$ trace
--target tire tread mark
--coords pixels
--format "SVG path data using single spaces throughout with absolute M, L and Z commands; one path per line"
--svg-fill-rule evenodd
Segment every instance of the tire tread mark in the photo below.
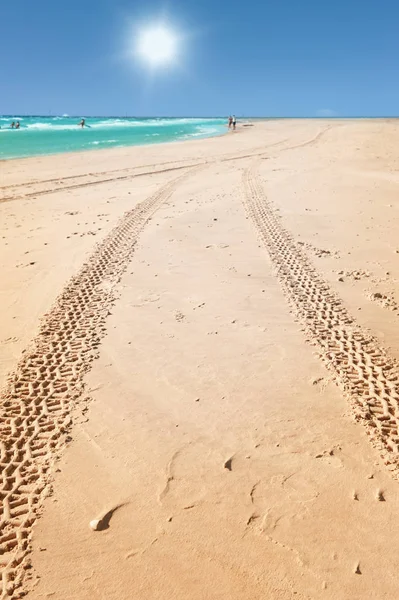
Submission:
M 207 160 L 200 158 L 187 159 L 184 164 L 175 165 L 177 161 L 169 161 L 152 165 L 145 166 L 130 167 L 101 172 L 95 172 L 84 174 L 74 175 L 38 181 L 32 181 L 4 186 L 0 186 L 0 190 L 9 190 L 18 192 L 19 188 L 23 188 L 27 186 L 39 186 L 50 183 L 58 183 L 58 186 L 30 191 L 23 194 L 4 196 L 0 197 L 0 203 L 4 203 L 16 200 L 35 198 L 39 196 L 56 193 L 66 190 L 77 189 L 90 186 L 94 186 L 115 181 L 122 181 L 132 179 L 138 177 L 163 173 L 190 168 L 207 164 L 218 161 L 222 162 L 246 159 L 262 155 L 270 148 L 285 143 L 289 140 L 287 138 L 271 144 L 258 146 L 250 148 L 244 153 L 233 154 L 231 153 L 217 157 L 211 157 Z M 315 140 L 313 139 L 300 144 L 299 146 L 306 145 Z M 148 169 L 140 173 L 139 169 Z M 84 181 L 81 180 L 90 178 L 92 180 Z M 319 137 L 320 133 L 316 136 Z
M 261 240 L 266 247 L 277 270 L 277 275 L 283 290 L 293 310 L 304 324 L 308 339 L 316 348 L 319 356 L 333 373 L 336 382 L 343 390 L 350 403 L 355 419 L 364 425 L 372 443 L 379 450 L 384 462 L 396 479 L 398 475 L 399 459 L 399 365 L 389 357 L 373 338 L 363 331 L 349 314 L 339 297 L 335 295 L 326 282 L 322 279 L 299 246 L 285 229 L 266 196 L 259 177 L 258 162 L 246 170 L 243 175 L 244 201 L 245 208 L 255 225 Z
M 0 199 L 0 203 L 4 203 L 20 199 L 36 198 L 36 197 L 60 192 L 66 190 L 70 190 L 99 185 L 101 184 L 132 179 L 143 176 L 160 174 L 205 165 L 205 161 L 199 163 L 187 164 L 161 169 L 142 172 L 136 172 L 103 179 L 94 178 L 93 180 L 89 181 L 74 183 L 70 183 L 67 185 L 62 185 L 56 188 L 51 188 L 29 192 L 19 196 L 8 196 Z M 62 181 L 72 179 L 75 177 L 71 176 L 62 180 Z M 76 179 L 78 179 L 85 176 L 76 176 Z M 88 175 L 94 177 L 93 173 Z
M 126 213 L 115 227 L 99 245 L 77 274 L 68 283 L 50 311 L 44 316 L 38 335 L 25 351 L 15 371 L 9 377 L 1 395 L 0 416 L 0 599 L 21 598 L 23 582 L 30 565 L 29 555 L 32 526 L 40 513 L 44 497 L 49 493 L 50 471 L 51 465 L 68 440 L 67 436 L 71 423 L 71 412 L 84 390 L 83 378 L 97 354 L 100 343 L 105 331 L 105 323 L 116 298 L 115 287 L 127 266 L 133 253 L 139 234 L 155 211 L 171 196 L 179 183 L 199 169 L 195 167 L 164 185 L 154 194 Z

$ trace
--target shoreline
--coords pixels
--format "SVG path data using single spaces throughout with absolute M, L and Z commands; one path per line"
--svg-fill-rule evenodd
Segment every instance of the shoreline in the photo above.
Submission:
M 94 147 L 90 149 L 55 152 L 47 154 L 40 154 L 29 156 L 6 158 L 0 158 L 0 163 L 7 163 L 15 161 L 28 161 L 38 159 L 66 156 L 65 157 L 80 155 L 81 156 L 90 155 L 93 151 L 97 153 L 104 153 L 122 151 L 125 149 L 144 148 L 151 148 L 155 146 L 165 146 L 179 144 L 195 143 L 211 139 L 223 137 L 230 133 L 226 125 L 226 130 L 227 131 L 190 139 L 138 144 L 129 145 L 114 146 L 110 148 L 101 148 Z M 281 122 L 285 123 L 289 121 L 296 122 L 329 122 L 338 123 L 342 121 L 343 123 L 358 122 L 396 122 L 399 117 L 297 117 L 253 117 L 245 120 L 245 122 L 253 122 L 253 126 L 264 123 L 272 123 Z M 239 119 L 236 134 L 244 129 L 246 124 L 242 124 Z
M 224 134 L 225 123 L 214 123 L 212 132 L 180 131 L 180 135 L 173 139 L 177 132 L 173 132 L 172 136 L 168 134 L 172 139 L 149 141 L 143 138 L 138 142 L 131 138 L 126 140 L 121 137 L 121 133 L 131 129 L 138 131 L 142 129 L 154 127 L 154 122 L 159 119 L 147 119 L 152 122 L 147 126 L 143 120 L 140 125 L 127 128 L 105 122 L 85 126 L 91 135 L 97 132 L 99 138 L 106 132 L 115 135 L 117 139 L 110 139 L 95 140 L 87 144 L 85 148 L 78 147 L 67 150 L 63 148 L 58 149 L 50 148 L 46 151 L 35 154 L 21 154 L 17 156 L 11 156 L 4 158 L 0 158 L 1 162 L 12 160 L 21 160 L 31 158 L 50 156 L 57 156 L 61 154 L 72 154 L 78 152 L 91 152 L 95 150 L 108 150 L 116 148 L 122 148 L 151 146 L 168 143 L 191 141 L 216 137 Z M 24 135 L 28 134 L 33 137 L 39 133 L 46 133 L 46 129 L 42 128 L 48 126 L 53 127 L 52 134 L 63 135 L 68 132 L 74 135 L 79 132 L 78 126 L 74 127 L 75 123 L 58 125 L 58 132 L 56 131 L 57 127 L 52 125 L 51 118 L 35 116 L 37 117 L 24 117 L 32 119 L 50 119 L 50 123 L 34 123 L 20 129 L 17 134 L 7 127 L 0 131 L 0 135 Z M 181 121 L 189 121 L 184 116 L 174 119 L 165 119 L 168 128 L 172 125 L 181 126 L 194 125 L 194 123 L 181 123 Z M 145 134 L 145 137 L 164 136 L 163 126 L 159 124 L 159 132 Z M 196 126 L 209 127 L 207 120 L 203 120 Z M 66 146 L 71 143 L 70 139 L 63 141 Z M 33 129 L 40 125 L 42 129 Z M 31 139 L 33 145 L 35 145 L 35 139 Z M 192 119 L 192 121 L 200 121 L 200 119 Z M 109 127 L 103 128 L 104 123 Z M 112 126 L 116 128 L 112 132 Z M 107 145 L 112 143 L 116 145 Z
M 226 135 L 227 132 L 222 132 L 209 135 L 204 135 L 203 137 L 197 136 L 197 138 L 183 140 L 163 141 L 144 144 L 132 144 L 116 146 L 109 148 L 100 148 L 94 147 L 90 149 L 78 150 L 80 149 L 68 151 L 54 152 L 47 154 L 38 154 L 30 156 L 25 156 L 5 158 L 4 159 L 0 158 L 0 163 L 9 161 L 26 160 L 44 157 L 61 156 L 75 154 L 84 154 L 94 152 L 92 151 L 98 152 L 103 151 L 107 152 L 124 148 L 132 148 L 149 147 L 167 144 L 178 144 L 195 141 L 199 141 Z
M 208 144 L 220 139 L 225 139 L 231 132 L 231 138 L 244 135 L 248 136 L 249 131 L 245 128 L 238 128 L 235 133 L 229 131 L 226 126 L 226 131 L 220 134 L 198 138 L 161 142 L 152 144 L 130 145 L 107 148 L 95 148 L 88 150 L 81 150 L 43 155 L 38 155 L 27 157 L 0 160 L 5 166 L 9 165 L 11 174 L 16 169 L 19 173 L 21 168 L 39 167 L 43 165 L 49 168 L 57 168 L 59 159 L 67 161 L 72 167 L 76 167 L 80 170 L 80 160 L 90 161 L 93 156 L 97 156 L 101 160 L 92 162 L 96 163 L 108 158 L 111 162 L 121 158 L 124 162 L 130 158 L 135 159 L 139 153 L 146 156 L 147 160 L 141 166 L 147 166 L 153 162 L 152 158 L 167 153 L 173 160 L 175 148 L 186 148 L 186 154 L 192 158 L 204 159 L 207 155 L 203 153 Z M 3 183 L 9 174 L 5 168 L 3 175 Z M 232 149 L 241 146 L 232 140 Z M 5 187 L 0 185 L 0 190 Z M 176 161 L 180 160 L 177 156 Z

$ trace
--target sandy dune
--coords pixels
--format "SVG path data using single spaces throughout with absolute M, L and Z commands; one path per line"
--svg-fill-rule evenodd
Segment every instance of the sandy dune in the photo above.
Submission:
M 132 600 L 396 599 L 399 595 L 398 452 L 399 349 L 398 132 L 396 121 L 287 121 L 262 122 L 221 138 L 153 147 L 123 149 L 5 162 L 0 167 L 1 255 L 1 374 L 4 388 L 0 427 L 2 513 L 0 547 L 3 598 L 32 598 Z

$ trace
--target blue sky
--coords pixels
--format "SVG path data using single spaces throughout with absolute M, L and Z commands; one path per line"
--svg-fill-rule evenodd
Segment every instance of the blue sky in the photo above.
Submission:
M 111 0 L 1 0 L 2 33 L 0 39 L 1 67 L 0 114 L 37 114 L 114 115 L 211 116 L 230 114 L 257 116 L 312 116 L 323 115 L 354 116 L 399 115 L 399 37 L 398 32 L 399 4 L 398 0 L 335 0 L 331 2 L 320 0 L 170 0 L 166 2 Z M 151 77 L 143 65 L 126 55 L 127 44 L 134 39 L 135 29 L 139 24 L 158 20 L 164 13 L 177 30 L 185 34 L 181 59 L 176 67 L 159 71 Z

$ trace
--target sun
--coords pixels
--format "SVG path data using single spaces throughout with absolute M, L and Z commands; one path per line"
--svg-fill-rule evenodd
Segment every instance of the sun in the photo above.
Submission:
M 164 25 L 156 25 L 142 30 L 138 34 L 136 51 L 139 57 L 144 60 L 152 66 L 162 66 L 174 62 L 177 57 L 179 43 L 177 35 L 170 29 Z

